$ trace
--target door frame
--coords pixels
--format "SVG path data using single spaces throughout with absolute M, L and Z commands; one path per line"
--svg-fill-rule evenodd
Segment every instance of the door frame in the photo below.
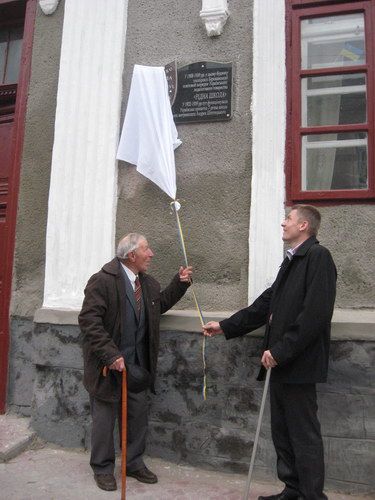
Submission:
M 37 4 L 37 0 L 26 0 L 26 6 L 20 70 L 18 83 L 14 122 L 14 131 L 11 148 L 12 166 L 9 178 L 9 194 L 9 201 L 7 207 L 7 222 L 9 229 L 5 252 L 5 269 L 3 285 L 4 303 L 4 338 L 3 347 L 0 351 L 0 414 L 5 413 L 6 407 L 9 357 L 10 315 L 9 317 L 12 286 L 13 264 L 14 258 L 16 227 L 21 163 L 23 148 L 28 92 L 31 70 L 33 38 Z M 0 4 L 12 3 L 16 0 L 0 0 Z

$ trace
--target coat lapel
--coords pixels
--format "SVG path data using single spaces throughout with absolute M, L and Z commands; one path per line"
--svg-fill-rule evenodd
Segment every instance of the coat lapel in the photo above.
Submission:
M 279 272 L 276 278 L 274 286 L 274 294 L 275 294 L 281 283 L 283 279 L 287 274 L 288 269 L 290 269 L 291 264 L 291 260 L 287 257 L 286 256 L 280 267 Z
M 274 289 L 273 296 L 276 297 L 278 293 L 276 293 L 279 288 L 281 284 L 287 277 L 295 259 L 304 256 L 310 248 L 310 247 L 318 242 L 315 236 L 312 236 L 303 242 L 296 252 L 291 260 L 286 256 L 280 267 L 280 269 L 274 284 Z M 274 302 L 273 307 L 275 306 L 276 302 Z

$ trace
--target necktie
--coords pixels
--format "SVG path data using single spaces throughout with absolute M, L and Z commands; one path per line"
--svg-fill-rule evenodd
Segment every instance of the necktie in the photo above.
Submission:
M 142 291 L 138 275 L 135 280 L 135 297 L 137 306 L 138 314 L 139 316 L 141 308 Z

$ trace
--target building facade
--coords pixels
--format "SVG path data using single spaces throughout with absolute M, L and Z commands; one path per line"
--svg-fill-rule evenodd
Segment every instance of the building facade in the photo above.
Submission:
M 189 260 L 195 269 L 194 286 L 206 319 L 222 318 L 251 302 L 274 279 L 283 256 L 280 224 L 288 207 L 297 202 L 310 202 L 320 208 L 323 219 L 319 240 L 330 249 L 338 268 L 338 290 L 334 320 L 329 381 L 318 389 L 327 463 L 327 484 L 342 491 L 367 492 L 373 488 L 373 466 L 375 462 L 374 345 L 375 333 L 374 190 L 374 63 L 375 1 L 231 0 L 205 0 L 201 2 L 129 0 L 0 1 L 0 72 L 0 118 L 1 172 L 0 187 L 1 314 L 0 358 L 2 409 L 31 416 L 32 424 L 43 438 L 67 446 L 89 446 L 89 399 L 82 386 L 82 364 L 77 319 L 87 278 L 113 256 L 117 239 L 129 231 L 145 233 L 155 253 L 151 272 L 165 285 L 183 260 L 169 198 L 131 165 L 115 160 L 134 64 L 164 66 L 175 60 L 178 68 L 197 62 L 232 63 L 231 120 L 177 125 L 182 144 L 175 152 L 178 194 Z M 258 368 L 262 331 L 228 343 L 223 339 L 206 340 L 207 400 L 202 399 L 202 337 L 192 298 L 189 294 L 163 320 L 157 396 L 152 399 L 149 453 L 173 459 L 246 473 L 250 458 L 262 390 L 254 376 Z M 262 430 L 256 468 L 258 478 L 276 477 L 268 412 Z

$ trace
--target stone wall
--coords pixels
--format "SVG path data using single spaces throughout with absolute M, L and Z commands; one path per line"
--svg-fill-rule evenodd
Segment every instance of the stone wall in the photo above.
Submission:
M 228 342 L 223 338 L 207 339 L 206 353 L 207 367 L 207 401 L 202 398 L 202 336 L 195 331 L 187 332 L 166 329 L 162 332 L 156 396 L 151 396 L 150 428 L 147 453 L 177 462 L 184 462 L 211 468 L 247 473 L 262 395 L 263 384 L 256 382 L 261 344 L 261 331 Z M 43 439 L 67 447 L 89 447 L 90 416 L 88 396 L 82 385 L 82 362 L 78 326 L 39 323 L 16 318 L 12 322 L 11 380 L 8 399 L 12 409 L 23 414 L 31 414 L 33 427 Z M 373 477 L 373 465 L 375 461 L 375 390 L 372 383 L 375 378 L 375 341 L 364 334 L 351 341 L 339 338 L 346 335 L 345 326 L 335 323 L 328 383 L 318 386 L 320 414 L 325 445 L 327 488 L 350 492 L 367 492 L 374 488 Z M 255 468 L 256 477 L 260 479 L 275 479 L 275 458 L 270 436 L 270 420 L 267 406 L 262 428 Z M 168 328 L 168 317 L 163 319 L 163 328 Z

